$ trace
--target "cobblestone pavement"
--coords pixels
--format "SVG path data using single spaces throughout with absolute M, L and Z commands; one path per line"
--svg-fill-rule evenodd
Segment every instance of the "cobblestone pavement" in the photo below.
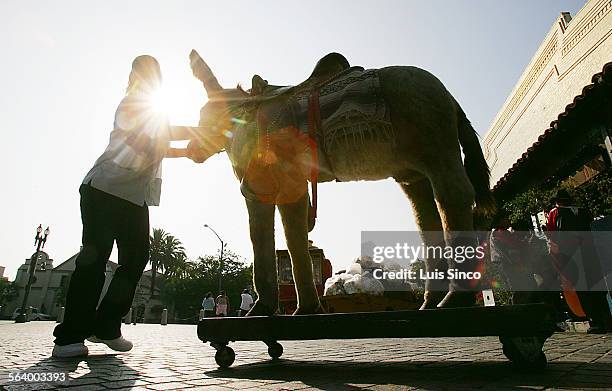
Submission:
M 281 360 L 270 361 L 265 344 L 254 342 L 239 342 L 231 344 L 236 352 L 236 361 L 230 369 L 219 370 L 214 360 L 214 349 L 197 339 L 195 325 L 123 325 L 123 334 L 136 344 L 130 353 L 117 354 L 100 345 L 89 344 L 90 356 L 84 359 L 51 359 L 53 322 L 34 322 L 19 324 L 0 322 L 0 383 L 6 390 L 40 390 L 68 387 L 72 390 L 132 389 L 162 390 L 185 389 L 226 390 L 234 389 L 273 390 L 321 389 L 326 390 L 414 390 L 475 389 L 498 390 L 553 389 L 612 389 L 612 335 L 598 336 L 575 333 L 559 333 L 550 338 L 544 347 L 550 363 L 545 370 L 535 373 L 522 373 L 513 368 L 502 354 L 500 342 L 494 337 L 472 338 L 347 340 L 304 341 L 283 342 L 285 352 Z M 61 382 L 10 382 L 9 374 L 64 372 L 68 380 Z

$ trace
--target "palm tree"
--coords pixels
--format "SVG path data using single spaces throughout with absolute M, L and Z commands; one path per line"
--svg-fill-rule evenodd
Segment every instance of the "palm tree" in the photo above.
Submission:
M 163 245 L 165 237 L 167 234 L 163 229 L 153 228 L 153 235 L 151 235 L 150 240 L 149 260 L 151 264 L 152 270 L 151 290 L 150 292 L 153 297 L 157 271 L 159 270 L 159 265 L 163 263 Z
M 163 262 L 161 266 L 161 270 L 166 277 L 179 276 L 184 272 L 185 264 L 187 259 L 184 248 L 180 240 L 171 235 L 166 235 L 164 242 L 164 253 Z
M 156 277 L 158 271 L 162 272 L 165 276 L 170 276 L 182 274 L 184 270 L 186 262 L 186 257 L 185 250 L 180 240 L 159 228 L 153 228 L 153 234 L 150 238 L 150 260 L 152 268 L 151 291 L 151 296 L 154 295 Z
M 188 261 L 186 255 L 179 252 L 172 256 L 166 257 L 162 270 L 164 277 L 182 277 L 185 275 Z

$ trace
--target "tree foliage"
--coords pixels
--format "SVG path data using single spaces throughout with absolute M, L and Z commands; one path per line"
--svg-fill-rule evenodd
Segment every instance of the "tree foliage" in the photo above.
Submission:
M 221 266 L 219 252 L 215 255 L 207 255 L 199 258 L 195 261 L 188 262 L 183 273 L 173 275 L 168 277 L 162 289 L 161 297 L 165 304 L 174 306 L 175 316 L 180 319 L 190 319 L 196 316 L 200 310 L 202 301 L 207 292 L 212 292 L 215 298 L 218 294 L 219 278 Z M 226 249 L 223 254 L 223 267 L 221 280 L 222 288 L 230 300 L 230 312 L 237 310 L 240 303 L 240 295 L 242 290 L 252 285 L 252 267 L 245 264 L 239 256 Z
M 511 304 L 512 293 L 507 285 L 505 278 L 503 276 L 503 272 L 499 264 L 493 263 L 491 257 L 490 246 L 486 245 L 487 254 L 483 257 L 482 274 L 481 280 L 483 284 L 481 289 L 490 289 L 493 291 L 496 305 L 507 305 Z M 483 300 L 482 295 L 478 295 L 478 300 L 480 304 Z
M 516 196 L 502 205 L 502 210 L 508 215 L 511 222 L 516 223 L 520 221 L 530 221 L 530 216 L 534 215 L 542 211 L 549 211 L 553 206 L 553 197 L 557 190 L 562 188 L 568 191 L 574 200 L 575 204 L 584 208 L 593 216 L 602 216 L 612 214 L 612 172 L 609 170 L 598 175 L 582 185 L 576 188 L 571 187 L 563 183 L 558 183 L 554 186 L 550 187 L 532 188 Z
M 502 205 L 502 209 L 508 216 L 512 224 L 516 224 L 518 222 L 531 221 L 531 216 L 543 211 L 548 211 L 551 206 L 551 200 L 555 190 L 547 190 L 532 188 L 519 194 L 509 201 Z
M 66 302 L 68 288 L 68 284 L 61 284 L 57 289 L 55 295 L 55 304 L 61 306 L 65 306 Z
M 17 298 L 18 296 L 18 290 L 17 286 L 15 282 L 10 282 L 4 279 L 0 279 L 0 306 L 4 306 L 7 303 Z
M 153 234 L 150 238 L 150 244 L 149 259 L 152 267 L 151 296 L 154 292 L 157 272 L 162 272 L 165 277 L 172 277 L 183 274 L 186 270 L 187 258 L 184 247 L 179 239 L 167 233 L 163 229 L 157 228 L 153 228 Z
M 583 185 L 573 190 L 573 194 L 570 192 L 576 200 L 578 205 L 588 209 L 588 210 L 592 216 L 603 216 L 612 214 L 612 171 L 608 169 L 608 171 L 601 173 L 591 180 Z

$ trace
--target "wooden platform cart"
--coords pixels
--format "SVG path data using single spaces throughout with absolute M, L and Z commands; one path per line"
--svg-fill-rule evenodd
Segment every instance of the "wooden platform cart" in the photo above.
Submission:
M 198 325 L 198 336 L 204 342 L 209 342 L 216 350 L 215 358 L 218 365 L 223 368 L 229 367 L 235 361 L 235 351 L 227 345 L 233 341 L 263 341 L 267 346 L 270 357 L 275 360 L 283 354 L 283 346 L 277 341 L 288 340 L 394 338 L 449 337 L 465 337 L 498 336 L 502 345 L 505 356 L 514 364 L 520 367 L 535 369 L 544 367 L 547 361 L 542 349 L 545 340 L 554 332 L 554 308 L 544 304 L 527 304 L 521 305 L 490 307 L 472 307 L 445 309 L 395 311 L 306 315 L 289 315 L 242 317 L 203 318 Z

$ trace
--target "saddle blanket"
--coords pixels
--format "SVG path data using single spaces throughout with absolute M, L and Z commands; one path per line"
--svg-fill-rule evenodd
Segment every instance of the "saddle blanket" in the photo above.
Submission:
M 319 86 L 319 97 L 321 128 L 317 136 L 321 181 L 333 180 L 333 170 L 327 157 L 334 149 L 337 143 L 359 143 L 367 139 L 371 140 L 390 141 L 394 140 L 389 111 L 381 92 L 377 68 L 365 70 L 361 67 L 352 67 Z M 278 97 L 265 102 L 259 107 L 257 124 L 260 131 L 270 133 L 289 127 L 295 127 L 303 134 L 308 135 L 308 107 L 312 86 L 297 86 L 293 91 L 289 90 Z

